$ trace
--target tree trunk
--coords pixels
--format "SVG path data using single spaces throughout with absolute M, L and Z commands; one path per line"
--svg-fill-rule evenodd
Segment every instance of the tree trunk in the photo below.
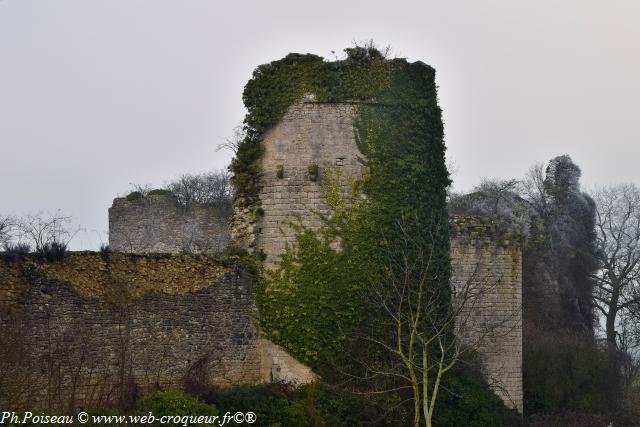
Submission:
M 615 326 L 617 314 L 617 310 L 613 303 L 609 308 L 606 318 L 606 337 L 609 350 L 615 351 L 617 347 L 616 340 L 616 333 Z

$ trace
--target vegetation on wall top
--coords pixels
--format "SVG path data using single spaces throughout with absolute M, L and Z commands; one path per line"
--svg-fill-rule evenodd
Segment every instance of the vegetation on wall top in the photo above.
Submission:
M 176 179 L 165 184 L 163 188 L 153 188 L 149 185 L 134 184 L 131 192 L 125 196 L 126 200 L 131 202 L 141 200 L 148 196 L 171 196 L 179 206 L 188 207 L 195 204 L 218 207 L 227 212 L 231 210 L 231 205 L 232 191 L 229 174 L 226 170 L 215 170 L 194 174 L 183 174 Z

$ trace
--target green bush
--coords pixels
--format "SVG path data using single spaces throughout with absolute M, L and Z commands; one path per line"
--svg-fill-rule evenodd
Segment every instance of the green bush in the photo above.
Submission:
M 204 400 L 215 405 L 225 412 L 229 411 L 233 414 L 237 411 L 245 412 L 250 411 L 254 412 L 257 416 L 256 426 L 289 426 L 293 427 L 320 426 L 341 426 L 374 425 L 381 426 L 386 425 L 382 411 L 376 404 L 358 396 L 339 391 L 322 384 L 312 384 L 295 388 L 285 384 L 272 383 L 254 386 L 239 386 L 222 389 L 214 389 L 205 395 Z
M 142 199 L 144 197 L 142 193 L 139 191 L 132 191 L 126 196 L 126 200 L 129 201 L 133 201 Z
M 435 413 L 434 425 L 455 427 L 460 426 L 474 427 L 497 426 L 503 425 L 503 419 L 507 414 L 507 410 L 500 398 L 491 391 L 480 373 L 475 370 L 459 365 L 444 377 L 443 388 L 440 392 Z
M 164 189 L 154 189 L 150 191 L 149 191 L 147 195 L 151 196 L 152 195 L 172 195 L 172 193 L 170 190 Z
M 135 408 L 136 413 L 145 414 L 152 412 L 155 417 L 188 415 L 193 416 L 210 416 L 219 415 L 218 409 L 213 405 L 205 403 L 195 397 L 177 389 L 171 389 L 163 391 L 154 391 L 149 393 L 136 403 Z M 190 426 L 203 425 L 201 424 L 187 424 Z M 178 426 L 183 424 L 175 423 L 177 424 L 168 424 Z
M 204 396 L 204 400 L 214 404 L 225 412 L 234 413 L 238 411 L 242 412 L 253 411 L 257 416 L 257 425 L 270 426 L 274 425 L 293 426 L 302 426 L 309 425 L 304 410 L 293 398 L 295 391 L 287 386 L 276 384 L 266 384 L 255 386 L 239 386 L 225 389 L 213 390 Z
M 536 414 L 526 419 L 526 427 L 587 427 L 618 426 L 637 426 L 636 422 L 615 424 L 611 422 L 610 418 L 600 415 L 573 412 L 571 411 L 563 411 L 562 413 L 552 414 Z
M 610 368 L 606 351 L 598 348 L 590 337 L 571 334 L 553 333 L 530 334 L 528 341 L 523 342 L 523 364 L 526 368 L 523 373 L 523 384 L 525 392 L 524 406 L 525 414 L 544 413 L 555 413 L 563 411 L 573 411 L 583 413 L 610 413 L 615 410 L 619 403 L 618 383 L 619 375 L 615 368 Z

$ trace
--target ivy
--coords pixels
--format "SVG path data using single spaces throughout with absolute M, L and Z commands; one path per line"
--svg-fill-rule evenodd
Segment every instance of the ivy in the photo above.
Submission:
M 324 226 L 319 230 L 313 230 L 296 221 L 290 224 L 296 231 L 296 245 L 287 245 L 276 270 L 266 272 L 266 276 L 258 285 L 257 296 L 261 326 L 271 339 L 287 349 L 299 359 L 319 372 L 325 372 L 329 361 L 335 361 L 335 355 L 340 353 L 347 338 L 347 331 L 351 330 L 360 316 L 362 305 L 358 303 L 358 295 L 370 265 L 355 260 L 365 255 L 362 250 L 366 245 L 353 244 L 358 241 L 353 234 L 357 231 L 352 226 L 366 220 L 368 201 L 362 197 L 355 182 L 349 198 L 343 198 L 340 184 L 341 178 L 339 170 L 326 169 L 325 195 L 334 215 L 324 219 Z M 344 240 L 345 245 L 338 251 L 335 244 L 338 237 Z

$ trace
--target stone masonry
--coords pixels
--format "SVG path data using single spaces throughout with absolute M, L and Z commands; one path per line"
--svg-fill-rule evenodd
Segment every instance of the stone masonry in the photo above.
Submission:
M 310 369 L 297 362 L 276 345 L 259 337 L 253 319 L 255 307 L 250 278 L 242 267 L 197 255 L 163 255 L 145 256 L 113 253 L 107 257 L 87 252 L 69 254 L 63 261 L 43 262 L 37 260 L 7 261 L 0 259 L 0 335 L 3 347 L 0 351 L 0 401 L 19 407 L 34 407 L 51 410 L 107 407 L 112 404 L 127 403 L 146 390 L 170 386 L 192 388 L 205 385 L 253 384 L 268 381 L 308 382 L 316 378 Z
M 1 391 L 10 394 L 6 399 L 13 404 L 46 409 L 87 408 L 105 407 L 157 387 L 184 386 L 188 381 L 222 385 L 259 382 L 260 364 L 256 331 L 251 316 L 253 304 L 250 280 L 238 269 L 200 258 L 181 256 L 144 257 L 114 254 L 104 260 L 96 253 L 73 253 L 62 262 L 38 264 L 27 261 L 0 265 L 0 283 L 20 290 L 18 298 L 2 299 L 0 306 L 0 330 L 4 340 L 13 331 L 18 331 L 10 346 L 17 352 L 23 352 L 7 372 L 18 376 L 13 387 Z M 27 379 L 18 375 L 23 372 L 28 372 Z
M 180 206 L 172 195 L 149 195 L 141 199 L 129 201 L 125 198 L 115 198 L 109 212 L 109 245 L 112 250 L 133 253 L 167 253 L 190 252 L 218 252 L 226 247 L 229 241 L 228 214 L 219 208 L 200 204 L 193 204 L 187 207 Z
M 465 342 L 478 352 L 485 376 L 495 393 L 503 399 L 508 406 L 523 412 L 522 365 L 522 288 L 521 284 L 522 262 L 520 247 L 515 237 L 501 230 L 494 224 L 483 222 L 476 218 L 453 216 L 451 220 L 451 247 L 452 281 L 455 300 L 464 304 L 458 319 L 458 332 Z

